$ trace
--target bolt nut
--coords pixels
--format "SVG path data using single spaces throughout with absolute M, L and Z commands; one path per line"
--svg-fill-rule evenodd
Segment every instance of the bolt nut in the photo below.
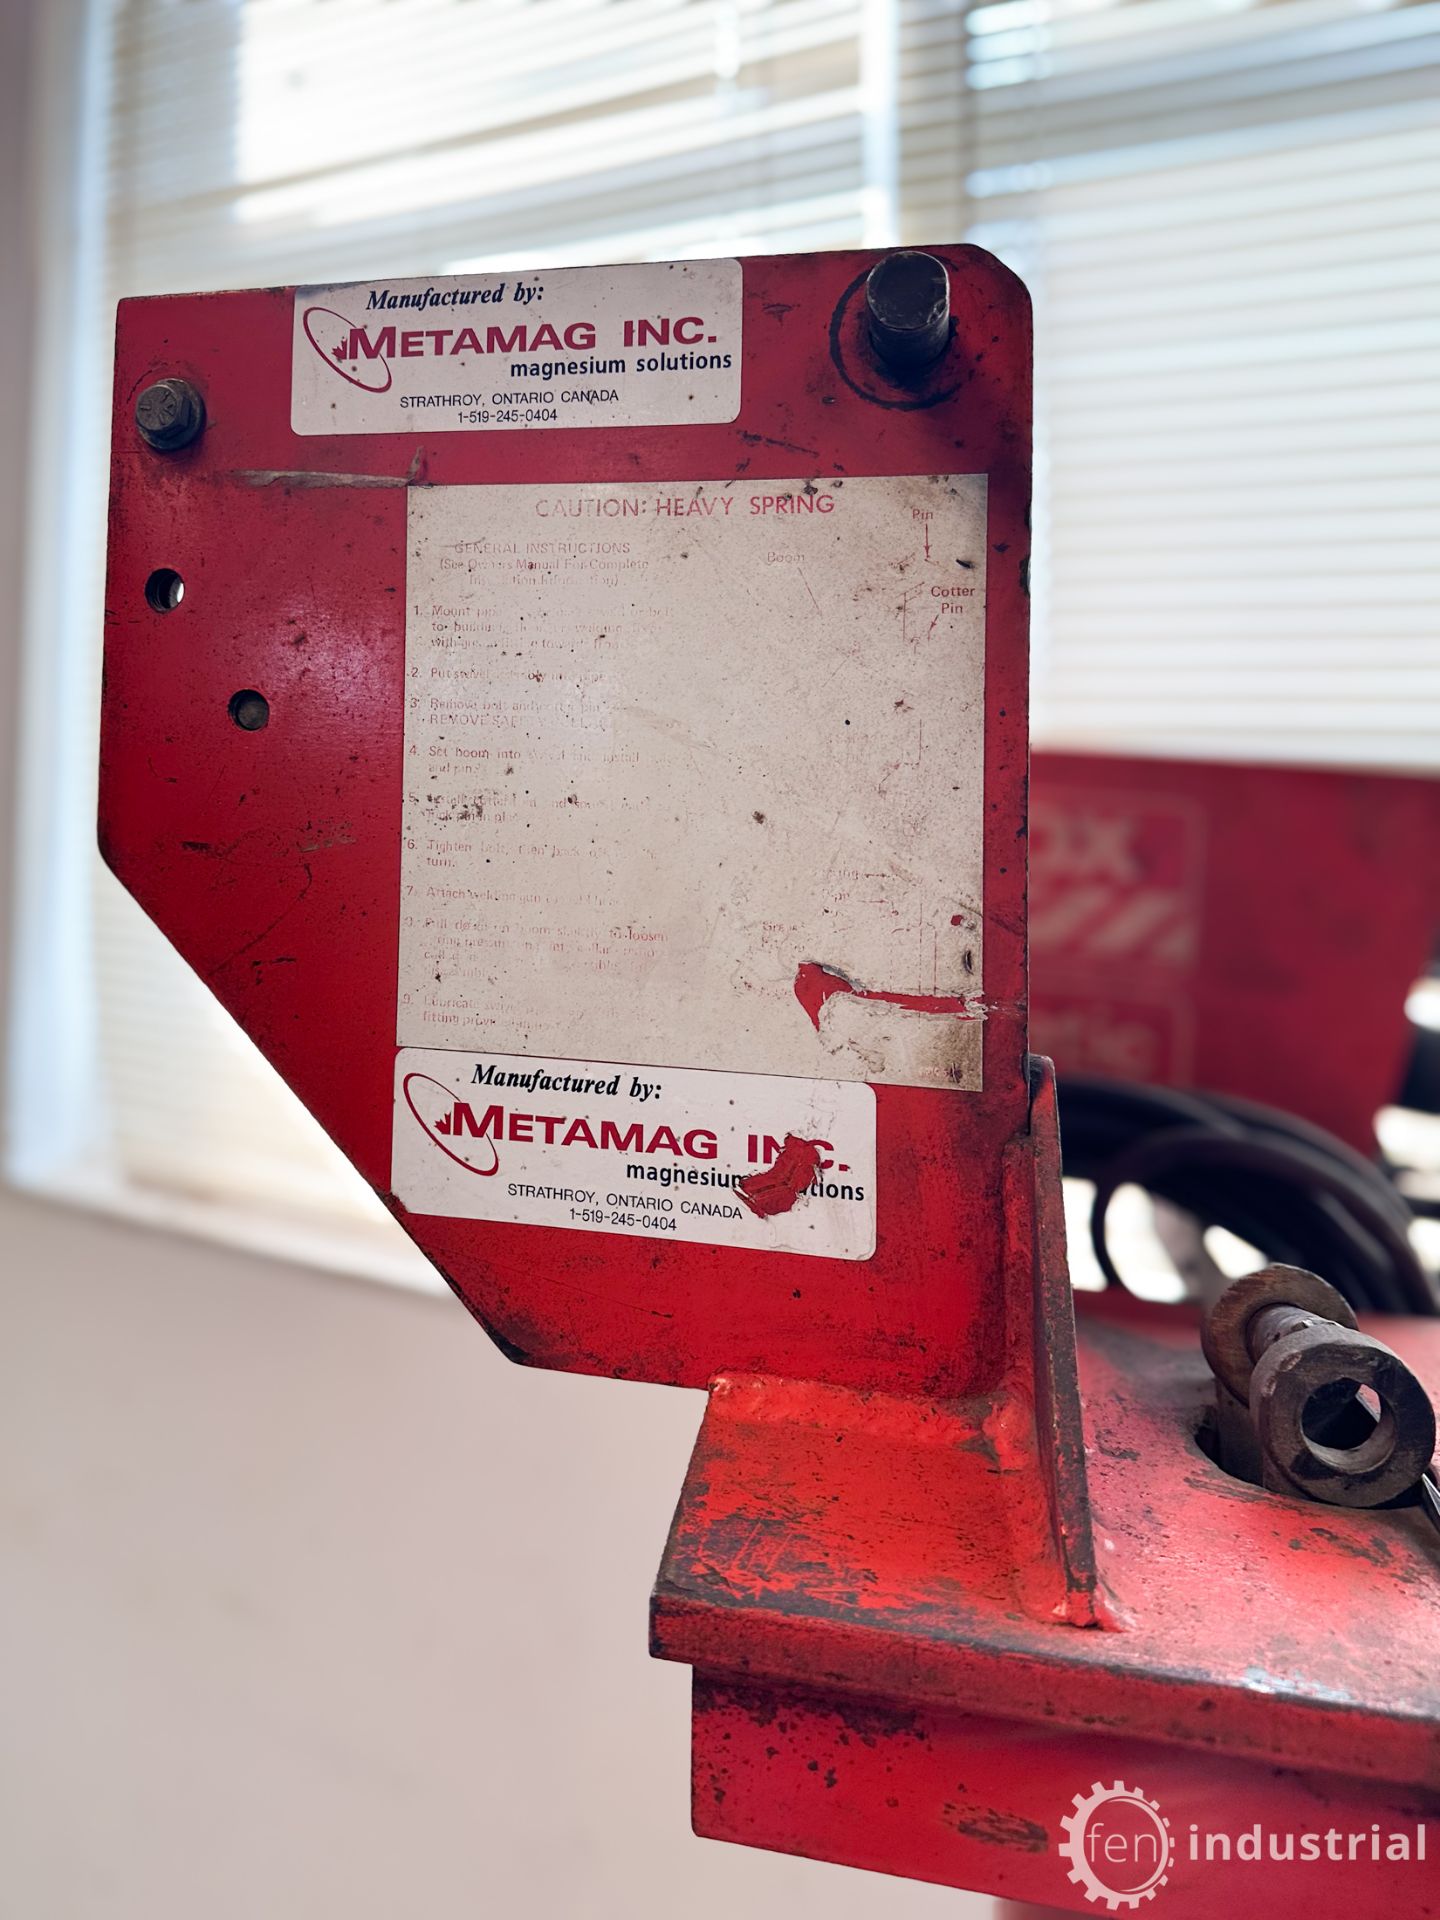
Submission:
M 1249 1402 L 1251 1377 L 1258 1357 L 1250 1343 L 1253 1324 L 1265 1310 L 1282 1307 L 1351 1329 L 1356 1325 L 1354 1312 L 1338 1291 L 1312 1272 L 1287 1265 L 1272 1265 L 1233 1281 L 1208 1309 L 1201 1326 L 1201 1344 L 1210 1369 L 1227 1390 L 1240 1401 Z
M 1436 1416 L 1424 1388 L 1397 1355 L 1372 1337 L 1340 1325 L 1310 1323 L 1271 1343 L 1254 1367 L 1250 1404 L 1262 1455 L 1287 1489 L 1338 1505 L 1361 1508 L 1379 1506 L 1409 1491 L 1429 1468 L 1436 1444 Z M 1377 1422 L 1355 1445 L 1334 1445 L 1316 1437 L 1314 1416 L 1322 1426 L 1361 1389 L 1371 1390 L 1381 1410 Z
M 135 420 L 141 438 L 154 450 L 164 452 L 176 451 L 192 443 L 202 433 L 205 423 L 205 405 L 200 393 L 189 381 L 169 376 L 149 386 L 138 397 L 135 408 Z
M 866 298 L 871 342 L 880 358 L 896 372 L 912 372 L 926 367 L 942 354 L 950 338 L 950 274 L 941 260 L 920 251 L 902 251 L 890 255 L 874 268 L 866 281 Z

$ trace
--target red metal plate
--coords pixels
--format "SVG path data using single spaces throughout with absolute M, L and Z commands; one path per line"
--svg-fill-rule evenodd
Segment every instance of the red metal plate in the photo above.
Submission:
M 871 1260 L 845 1261 L 414 1215 L 396 1215 L 509 1354 L 534 1364 L 700 1385 L 722 1366 L 946 1393 L 981 1389 L 1001 1364 L 1002 1143 L 1026 1127 L 1024 948 L 1029 325 L 1024 290 L 986 254 L 948 249 L 955 340 L 940 368 L 910 387 L 891 380 L 869 347 L 860 290 L 878 255 L 839 254 L 745 261 L 743 407 L 733 424 L 533 432 L 295 435 L 290 424 L 291 289 L 124 302 L 119 312 L 101 787 L 101 843 L 108 863 L 377 1190 L 388 1198 L 396 1015 L 405 640 L 406 492 L 464 484 L 742 476 L 988 474 L 985 706 L 985 1092 L 968 1094 L 890 1085 L 878 1087 L 878 1246 Z M 135 433 L 135 396 L 160 376 L 182 376 L 203 391 L 209 423 L 192 447 L 157 455 Z M 226 704 L 246 687 L 269 699 L 271 724 L 256 733 L 231 725 Z M 160 566 L 184 576 L 184 602 L 168 613 L 147 604 L 146 579 Z

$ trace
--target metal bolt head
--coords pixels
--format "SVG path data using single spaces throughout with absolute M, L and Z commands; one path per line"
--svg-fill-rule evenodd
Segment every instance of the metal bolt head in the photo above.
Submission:
M 938 358 L 948 344 L 950 332 L 950 287 L 948 270 L 942 261 L 924 252 L 905 250 L 890 255 L 871 271 L 865 286 L 871 340 L 881 359 L 898 372 L 908 372 L 923 368 Z
M 205 406 L 200 392 L 186 380 L 168 376 L 146 388 L 138 397 L 135 408 L 136 425 L 141 437 L 152 449 L 164 452 L 175 451 L 192 443 L 203 430 L 205 423 Z

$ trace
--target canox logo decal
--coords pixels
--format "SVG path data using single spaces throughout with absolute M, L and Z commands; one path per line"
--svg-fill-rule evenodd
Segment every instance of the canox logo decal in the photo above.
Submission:
M 471 1106 L 456 1099 L 454 1092 L 426 1074 L 412 1071 L 403 1081 L 403 1094 L 409 1110 L 431 1141 L 452 1160 L 469 1171 L 483 1177 L 491 1177 L 499 1171 L 499 1157 L 492 1137 L 482 1131 Z

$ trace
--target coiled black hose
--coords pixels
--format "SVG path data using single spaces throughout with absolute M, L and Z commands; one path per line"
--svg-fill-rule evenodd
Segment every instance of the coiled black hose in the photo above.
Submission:
M 1440 1315 L 1440 1291 L 1417 1257 L 1408 1235 L 1412 1211 L 1380 1167 L 1319 1127 L 1277 1110 L 1228 1096 L 1160 1088 L 1079 1076 L 1063 1076 L 1058 1087 L 1064 1170 L 1096 1184 L 1090 1232 L 1098 1262 L 1112 1285 L 1123 1285 L 1106 1242 L 1107 1209 L 1119 1188 L 1131 1183 L 1193 1215 L 1202 1227 L 1221 1226 L 1257 1248 L 1266 1262 L 1302 1267 L 1325 1276 L 1358 1311 Z

